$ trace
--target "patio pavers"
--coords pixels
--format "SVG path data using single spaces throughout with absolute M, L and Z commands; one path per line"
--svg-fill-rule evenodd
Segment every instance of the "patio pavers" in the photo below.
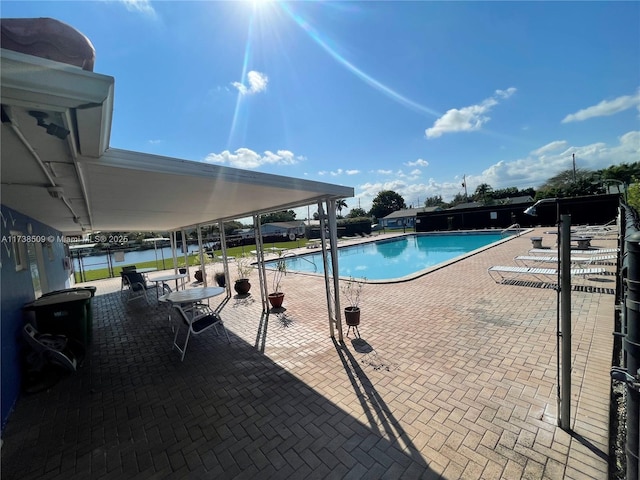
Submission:
M 607 478 L 608 416 L 614 304 L 615 276 L 583 280 L 584 289 L 572 291 L 573 340 L 572 435 L 556 427 L 556 293 L 553 289 L 495 284 L 486 271 L 489 266 L 513 264 L 513 257 L 528 252 L 531 233 L 409 282 L 394 284 L 367 284 L 363 290 L 361 340 L 345 337 L 343 344 L 330 338 L 323 279 L 307 275 L 288 274 L 283 281 L 286 312 L 262 316 L 256 272 L 250 299 L 231 298 L 221 312 L 232 341 L 211 331 L 192 339 L 183 364 L 171 346 L 172 336 L 163 306 L 147 308 L 144 302 L 125 304 L 119 298 L 119 279 L 91 283 L 99 286 L 94 302 L 94 345 L 84 367 L 46 392 L 21 397 L 5 431 L 2 458 L 2 478 L 252 478 L 448 478 L 576 478 Z M 612 239 L 596 239 L 596 246 L 616 246 Z

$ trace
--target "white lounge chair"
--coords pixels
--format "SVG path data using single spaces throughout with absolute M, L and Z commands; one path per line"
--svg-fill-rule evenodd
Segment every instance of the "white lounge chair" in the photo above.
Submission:
M 557 276 L 557 269 L 549 268 L 541 268 L 514 266 L 493 266 L 488 269 L 488 272 L 492 279 L 497 283 L 501 283 L 506 279 L 522 276 L 532 276 L 540 280 L 540 277 L 553 277 Z M 572 276 L 579 276 L 603 274 L 606 270 L 603 268 L 575 268 L 570 270 Z
M 618 228 L 615 219 L 610 222 L 604 225 L 576 225 L 574 229 L 576 232 L 576 234 L 586 234 L 596 236 L 604 236 L 616 234 L 618 233 Z
M 571 256 L 570 259 L 571 263 L 576 264 L 583 265 L 583 266 L 601 262 L 611 262 L 617 260 L 617 254 L 611 254 L 609 255 L 601 255 Z M 517 256 L 513 259 L 518 265 L 529 266 L 530 263 L 558 263 L 558 257 L 552 256 L 539 256 L 534 255 L 530 256 Z
M 595 255 L 616 254 L 619 252 L 619 248 L 599 248 L 601 249 L 578 250 L 571 250 L 571 255 Z M 542 254 L 547 255 L 552 254 L 557 252 L 556 248 L 550 249 L 538 249 L 534 248 L 529 250 L 529 253 L 534 254 Z

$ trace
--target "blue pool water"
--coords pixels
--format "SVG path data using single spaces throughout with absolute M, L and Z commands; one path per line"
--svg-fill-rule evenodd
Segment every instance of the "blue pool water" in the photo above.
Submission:
M 408 276 L 450 260 L 503 239 L 503 234 L 490 232 L 484 233 L 471 233 L 439 234 L 417 234 L 345 247 L 338 249 L 339 276 L 365 278 L 369 280 L 391 280 Z M 286 259 L 287 269 L 291 271 L 324 274 L 322 253 L 318 251 L 312 254 L 306 254 Z M 271 267 L 270 262 L 266 262 L 266 266 Z

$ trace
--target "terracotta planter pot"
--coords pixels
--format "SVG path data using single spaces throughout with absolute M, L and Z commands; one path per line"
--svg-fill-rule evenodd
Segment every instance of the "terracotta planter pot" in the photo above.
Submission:
M 274 308 L 280 308 L 282 305 L 284 298 L 284 293 L 278 292 L 274 293 L 272 293 L 268 295 L 268 299 L 273 309 Z
M 360 322 L 360 307 L 345 307 L 344 311 L 346 323 L 349 326 L 358 326 Z
M 251 286 L 251 285 L 248 279 L 239 279 L 235 281 L 234 288 L 238 295 L 245 295 L 249 293 Z

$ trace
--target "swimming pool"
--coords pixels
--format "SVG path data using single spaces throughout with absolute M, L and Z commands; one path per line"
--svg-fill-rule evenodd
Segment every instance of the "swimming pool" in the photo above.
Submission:
M 505 239 L 505 234 L 493 232 L 470 232 L 413 234 L 338 248 L 339 276 L 346 277 L 364 278 L 374 281 L 392 281 L 405 280 L 425 273 L 431 268 L 454 260 L 471 252 Z M 321 251 L 311 254 L 306 254 L 285 258 L 288 271 L 322 274 L 324 273 Z M 274 262 L 265 262 L 266 267 L 272 267 Z

